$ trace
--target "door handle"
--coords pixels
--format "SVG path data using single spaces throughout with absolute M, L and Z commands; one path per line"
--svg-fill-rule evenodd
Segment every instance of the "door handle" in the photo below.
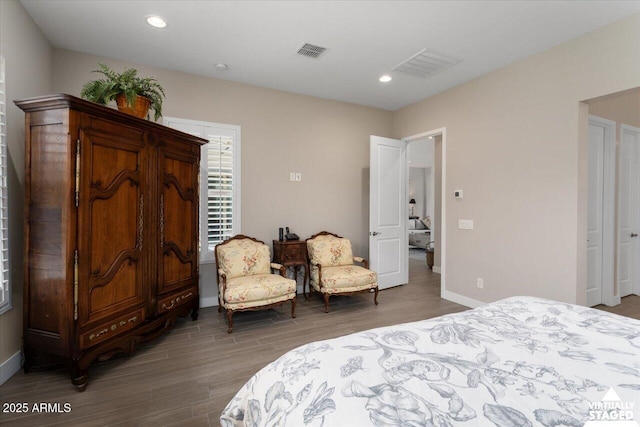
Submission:
M 632 233 L 631 232 L 630 237 L 634 238 L 632 237 L 636 237 L 639 235 L 636 233 Z
M 375 231 L 374 231 L 369 234 L 372 236 L 376 236 L 383 233 Z

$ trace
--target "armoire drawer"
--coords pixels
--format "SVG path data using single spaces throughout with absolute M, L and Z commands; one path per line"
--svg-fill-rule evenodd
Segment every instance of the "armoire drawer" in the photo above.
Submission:
M 193 289 L 189 289 L 178 292 L 159 300 L 157 304 L 157 309 L 158 315 L 168 311 L 172 310 L 196 297 L 196 294 Z
M 144 312 L 142 308 L 136 311 L 120 317 L 94 328 L 87 332 L 80 335 L 80 348 L 85 349 L 126 331 L 141 323 L 144 319 Z

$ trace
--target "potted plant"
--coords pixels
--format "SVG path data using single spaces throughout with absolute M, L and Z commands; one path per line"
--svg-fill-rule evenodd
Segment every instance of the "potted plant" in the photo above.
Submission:
M 156 122 L 162 114 L 162 103 L 165 96 L 163 89 L 155 78 L 149 77 L 139 77 L 136 69 L 130 68 L 121 73 L 117 73 L 104 64 L 99 64 L 100 69 L 92 71 L 104 74 L 104 78 L 88 82 L 83 87 L 81 91 L 81 97 L 90 101 L 105 105 L 115 99 L 120 111 L 142 118 L 146 117 L 150 108 L 155 111 L 154 119 Z

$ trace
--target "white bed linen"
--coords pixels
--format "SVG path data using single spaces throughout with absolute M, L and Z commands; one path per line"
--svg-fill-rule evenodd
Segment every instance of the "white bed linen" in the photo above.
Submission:
M 600 402 L 611 387 L 632 411 L 635 420 L 640 420 L 640 321 L 588 308 L 530 297 L 514 297 L 467 311 L 422 321 L 375 329 L 333 339 L 311 343 L 290 351 L 261 370 L 249 380 L 229 403 L 220 417 L 222 426 L 480 426 L 583 426 L 592 416 L 590 402 Z

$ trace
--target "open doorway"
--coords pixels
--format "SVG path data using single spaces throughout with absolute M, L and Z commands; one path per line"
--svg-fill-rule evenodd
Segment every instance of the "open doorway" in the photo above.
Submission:
M 435 174 L 434 169 L 435 147 L 434 136 L 410 141 L 407 145 L 408 178 L 407 197 L 409 201 L 408 216 L 408 247 L 410 259 L 423 261 L 427 259 L 426 252 L 433 252 L 434 238 L 433 232 L 434 204 L 434 193 L 435 187 L 434 180 Z M 433 259 L 430 255 L 428 261 L 432 269 L 434 264 Z
M 622 298 L 631 294 L 640 295 L 640 207 L 640 87 L 630 90 L 588 100 L 589 124 L 588 140 L 587 249 L 587 306 L 602 304 L 612 306 L 620 304 Z
M 408 223 L 407 227 L 408 241 L 409 283 L 422 280 L 431 275 L 439 276 L 442 296 L 444 289 L 444 266 L 442 257 L 444 244 L 443 228 L 444 208 L 442 197 L 444 185 L 443 174 L 444 135 L 445 131 L 443 128 L 402 139 L 407 143 L 407 181 Z

